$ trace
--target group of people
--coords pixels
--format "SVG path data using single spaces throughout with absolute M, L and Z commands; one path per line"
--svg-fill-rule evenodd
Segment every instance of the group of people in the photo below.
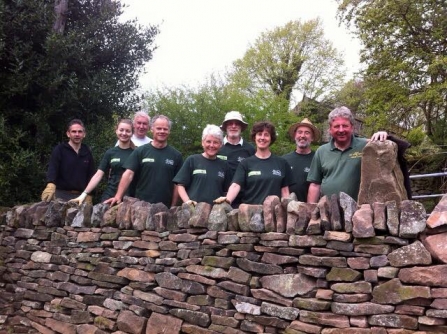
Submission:
M 359 189 L 362 151 L 368 140 L 354 136 L 354 117 L 347 107 L 333 109 L 328 116 L 330 141 L 318 148 L 315 152 L 311 150 L 311 143 L 320 141 L 320 131 L 306 118 L 290 127 L 288 133 L 296 145 L 296 150 L 281 157 L 271 153 L 270 146 L 275 142 L 277 134 L 274 125 L 268 121 L 260 121 L 253 124 L 249 136 L 255 147 L 241 137 L 248 125 L 239 111 L 231 111 L 226 114 L 221 126 L 207 124 L 202 133 L 202 153 L 189 156 L 184 161 L 180 152 L 168 144 L 172 123 L 168 117 L 159 114 L 151 119 L 146 112 L 140 111 L 135 114 L 133 122 L 129 119 L 121 119 L 116 126 L 117 144 L 105 153 L 95 174 L 92 153 L 82 141 L 86 134 L 83 123 L 76 119 L 68 123 L 67 135 L 69 142 L 57 145 L 52 153 L 47 176 L 47 185 L 42 194 L 42 200 L 47 201 L 57 198 L 78 203 L 91 202 L 91 193 L 106 174 L 107 186 L 101 198 L 102 202 L 112 205 L 120 203 L 126 194 L 151 203 L 163 202 L 168 208 L 181 202 L 196 205 L 199 201 L 211 204 L 227 202 L 236 208 L 242 203 L 251 204 L 262 204 L 268 195 L 287 197 L 293 192 L 299 201 L 315 203 L 324 195 L 338 194 L 341 190 L 356 200 Z M 387 132 L 381 131 L 374 134 L 370 140 L 387 140 Z M 146 136 L 150 128 L 152 139 Z

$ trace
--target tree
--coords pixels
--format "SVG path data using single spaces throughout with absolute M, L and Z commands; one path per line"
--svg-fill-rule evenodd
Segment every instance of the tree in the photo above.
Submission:
M 20 176 L 15 195 L 3 198 L 0 194 L 0 202 L 8 205 L 37 199 L 41 188 L 44 184 L 43 176 L 51 149 L 57 142 L 66 141 L 65 133 L 68 120 L 72 118 L 81 118 L 88 128 L 96 128 L 96 124 L 111 128 L 115 117 L 126 115 L 135 109 L 139 98 L 132 93 L 138 86 L 138 76 L 146 62 L 152 58 L 153 40 L 159 30 L 155 27 L 141 27 L 136 21 L 120 22 L 119 17 L 122 13 L 122 7 L 119 1 L 81 0 L 68 0 L 68 10 L 58 7 L 61 12 L 54 11 L 55 0 L 27 0 L 17 1 L 3 0 L 0 5 L 0 110 L 5 127 L 11 135 L 3 139 L 12 143 L 1 153 L 6 167 L 20 151 L 25 153 L 21 165 L 10 177 Z M 34 186 L 26 192 L 33 193 L 33 197 L 23 195 L 22 189 Z M 64 16 L 62 22 L 58 22 L 58 13 Z M 3 179 L 0 183 L 7 184 L 11 180 Z M 26 167 L 33 165 L 31 174 Z M 1 177 L 9 178 L 7 173 Z
M 370 118 L 370 122 L 384 128 L 388 124 L 397 124 L 406 129 L 424 125 L 428 135 L 440 143 L 444 142 L 447 132 L 446 120 L 447 102 L 447 8 L 445 0 L 339 0 L 339 18 L 356 28 L 355 32 L 364 45 L 361 54 L 361 60 L 366 66 L 364 73 L 367 104 L 366 111 Z
M 167 115 L 173 122 L 169 143 L 181 151 L 184 157 L 203 151 L 201 144 L 201 135 L 204 127 L 208 124 L 214 124 L 220 126 L 226 112 L 233 110 L 241 111 L 250 126 L 243 134 L 244 139 L 250 141 L 250 128 L 255 121 L 270 119 L 275 125 L 278 133 L 278 138 L 272 149 L 275 153 L 280 154 L 293 150 L 293 145 L 287 137 L 287 129 L 297 119 L 293 113 L 288 113 L 288 101 L 281 98 L 275 98 L 270 95 L 266 96 L 261 93 L 254 95 L 249 95 L 218 77 L 213 75 L 198 88 L 184 87 L 160 89 L 149 93 L 146 97 L 147 108 L 155 113 Z M 279 117 L 285 113 L 288 117 Z
M 237 60 L 233 64 L 233 69 L 229 76 L 229 80 L 251 94 L 261 90 L 266 91 L 290 101 L 294 90 L 299 91 L 302 95 L 311 99 L 319 99 L 340 86 L 344 76 L 342 67 L 343 59 L 329 40 L 325 39 L 321 21 L 317 19 L 304 22 L 298 21 L 290 21 L 285 26 L 264 32 L 246 52 L 242 58 Z

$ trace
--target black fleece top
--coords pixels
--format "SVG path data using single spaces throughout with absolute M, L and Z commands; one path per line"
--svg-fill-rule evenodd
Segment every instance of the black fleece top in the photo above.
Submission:
M 82 143 L 78 154 L 68 143 L 61 143 L 54 148 L 52 153 L 47 174 L 47 183 L 52 183 L 56 184 L 56 189 L 63 190 L 70 190 L 83 191 L 91 178 L 95 172 L 95 168 L 92 154 L 88 146 Z

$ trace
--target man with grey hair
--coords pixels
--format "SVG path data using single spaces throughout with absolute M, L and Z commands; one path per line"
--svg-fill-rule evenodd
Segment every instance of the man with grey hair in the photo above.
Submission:
M 306 180 L 310 182 L 308 193 L 307 202 L 312 203 L 317 203 L 320 197 L 325 195 L 328 196 L 342 192 L 347 194 L 357 201 L 360 183 L 361 163 L 362 151 L 368 141 L 367 139 L 354 136 L 354 117 L 348 107 L 342 106 L 331 111 L 328 116 L 329 126 L 329 131 L 331 138 L 329 142 L 319 147 L 316 151 Z M 371 138 L 372 141 L 378 140 L 383 141 L 387 139 L 387 133 L 384 131 L 378 131 Z

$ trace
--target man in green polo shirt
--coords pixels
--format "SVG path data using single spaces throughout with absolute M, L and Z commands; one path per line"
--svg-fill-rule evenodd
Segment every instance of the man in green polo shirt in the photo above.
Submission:
M 123 166 L 126 170 L 123 174 L 120 181 L 117 192 L 114 197 L 104 202 L 113 205 L 121 202 L 124 195 L 135 175 L 137 175 L 135 193 L 135 197 L 141 200 L 151 203 L 157 203 L 162 202 L 168 207 L 176 205 L 178 198 L 177 186 L 172 181 L 182 165 L 183 161 L 181 153 L 167 143 L 171 127 L 171 122 L 168 117 L 161 115 L 157 115 L 152 118 L 151 125 L 151 130 L 153 135 L 153 139 L 150 143 L 137 147 L 129 157 Z
M 361 163 L 362 151 L 368 141 L 366 138 L 361 138 L 354 136 L 354 118 L 351 112 L 348 108 L 343 106 L 335 109 L 330 112 L 328 117 L 331 140 L 318 148 L 315 154 L 306 180 L 310 182 L 308 193 L 307 202 L 316 204 L 321 196 L 329 196 L 340 192 L 344 192 L 357 201 L 360 183 Z M 372 141 L 377 140 L 383 141 L 387 139 L 387 133 L 384 131 L 378 131 L 371 138 Z

